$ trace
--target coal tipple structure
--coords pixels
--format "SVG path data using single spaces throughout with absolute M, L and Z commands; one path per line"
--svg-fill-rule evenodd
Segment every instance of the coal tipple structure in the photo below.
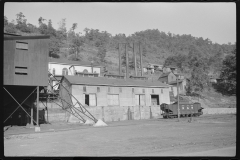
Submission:
M 49 40 L 50 36 L 23 36 L 8 34 L 4 34 L 4 73 L 3 77 L 4 109 L 4 125 L 25 125 L 32 122 L 39 125 L 39 115 L 37 107 L 39 102 L 39 94 L 40 90 L 44 87 L 48 85 L 48 68 Z

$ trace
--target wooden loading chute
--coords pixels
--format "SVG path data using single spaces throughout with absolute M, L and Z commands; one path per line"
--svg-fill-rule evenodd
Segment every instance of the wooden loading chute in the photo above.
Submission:
M 74 96 L 70 93 L 68 88 L 61 83 L 61 81 L 56 84 L 53 86 L 49 80 L 49 84 L 50 88 L 47 87 L 46 89 L 48 93 L 50 93 L 56 96 L 58 100 L 61 100 L 62 104 L 63 105 L 61 105 L 57 103 L 53 100 L 50 101 L 56 104 L 60 107 L 67 112 L 71 114 L 82 122 L 84 123 L 87 121 L 83 118 L 86 117 L 87 117 L 92 120 L 96 123 L 98 121 Z M 56 95 L 58 94 L 54 92 L 52 88 L 57 85 L 59 85 L 59 95 Z M 56 81 L 58 81 L 55 77 L 54 75 L 49 72 L 49 79 L 53 79 Z M 72 99 L 77 102 L 74 104 L 73 104 Z

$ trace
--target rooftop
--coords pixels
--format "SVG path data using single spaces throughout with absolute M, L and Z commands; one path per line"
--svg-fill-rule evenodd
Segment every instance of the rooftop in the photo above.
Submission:
M 158 78 L 162 78 L 167 76 L 171 73 L 173 72 L 166 72 L 168 73 L 164 73 Z
M 81 66 L 91 66 L 91 62 L 81 61 L 72 61 L 64 59 L 49 58 L 49 63 L 64 64 L 72 65 Z M 102 67 L 99 65 L 95 65 L 93 62 L 93 66 L 96 67 Z
M 71 76 L 67 76 L 65 75 L 63 79 L 65 78 L 66 79 L 72 84 L 90 85 L 107 86 L 123 86 L 140 87 L 169 87 L 169 85 L 162 83 L 159 81 L 152 81 L 154 82 L 139 80 L 134 80 L 130 79 L 126 80 L 122 79 L 112 79 L 104 77 L 87 77 Z

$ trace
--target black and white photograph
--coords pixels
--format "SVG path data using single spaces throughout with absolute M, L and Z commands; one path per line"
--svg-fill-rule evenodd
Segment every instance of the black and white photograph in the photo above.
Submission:
M 2 108 L 4 157 L 116 157 L 120 158 L 129 157 L 197 157 L 235 157 L 237 153 L 236 78 L 236 21 L 236 2 L 99 2 L 4 2 L 3 63 L 3 101 Z

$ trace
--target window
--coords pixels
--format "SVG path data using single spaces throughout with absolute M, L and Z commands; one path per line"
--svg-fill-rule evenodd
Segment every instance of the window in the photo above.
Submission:
M 152 93 L 154 93 L 154 89 L 152 89 Z
M 68 75 L 68 69 L 67 68 L 63 68 L 62 73 L 62 75 Z
M 108 105 L 113 105 L 111 106 L 115 105 L 119 105 L 119 95 L 117 94 L 108 94 L 107 97 L 108 101 Z
M 96 101 L 97 103 L 96 98 L 96 94 L 84 94 L 85 96 L 85 105 L 92 106 L 96 106 L 97 105 Z
M 132 88 L 132 93 L 134 93 L 134 88 Z
M 142 89 L 142 93 L 145 93 L 145 89 Z
M 86 86 L 83 86 L 83 92 L 86 92 Z
M 119 91 L 121 94 L 122 92 L 122 88 L 120 86 Z
M 171 87 L 171 91 L 173 91 L 173 87 Z
M 144 106 L 145 104 L 145 95 L 141 94 L 136 94 L 135 97 L 135 105 L 138 106 Z
M 16 44 L 16 49 L 21 50 L 28 50 L 28 43 L 26 42 L 21 42 L 17 41 Z
M 100 87 L 97 87 L 97 92 L 100 92 Z
M 163 93 L 163 89 L 161 89 L 161 93 Z
M 53 72 L 52 72 L 54 76 L 55 74 L 55 68 L 53 68 Z
M 83 73 L 88 73 L 88 71 L 89 70 L 85 69 L 84 68 Z
M 108 92 L 110 92 L 110 87 L 108 87 Z
M 18 75 L 28 75 L 28 68 L 26 67 L 19 66 L 15 66 L 15 74 Z

